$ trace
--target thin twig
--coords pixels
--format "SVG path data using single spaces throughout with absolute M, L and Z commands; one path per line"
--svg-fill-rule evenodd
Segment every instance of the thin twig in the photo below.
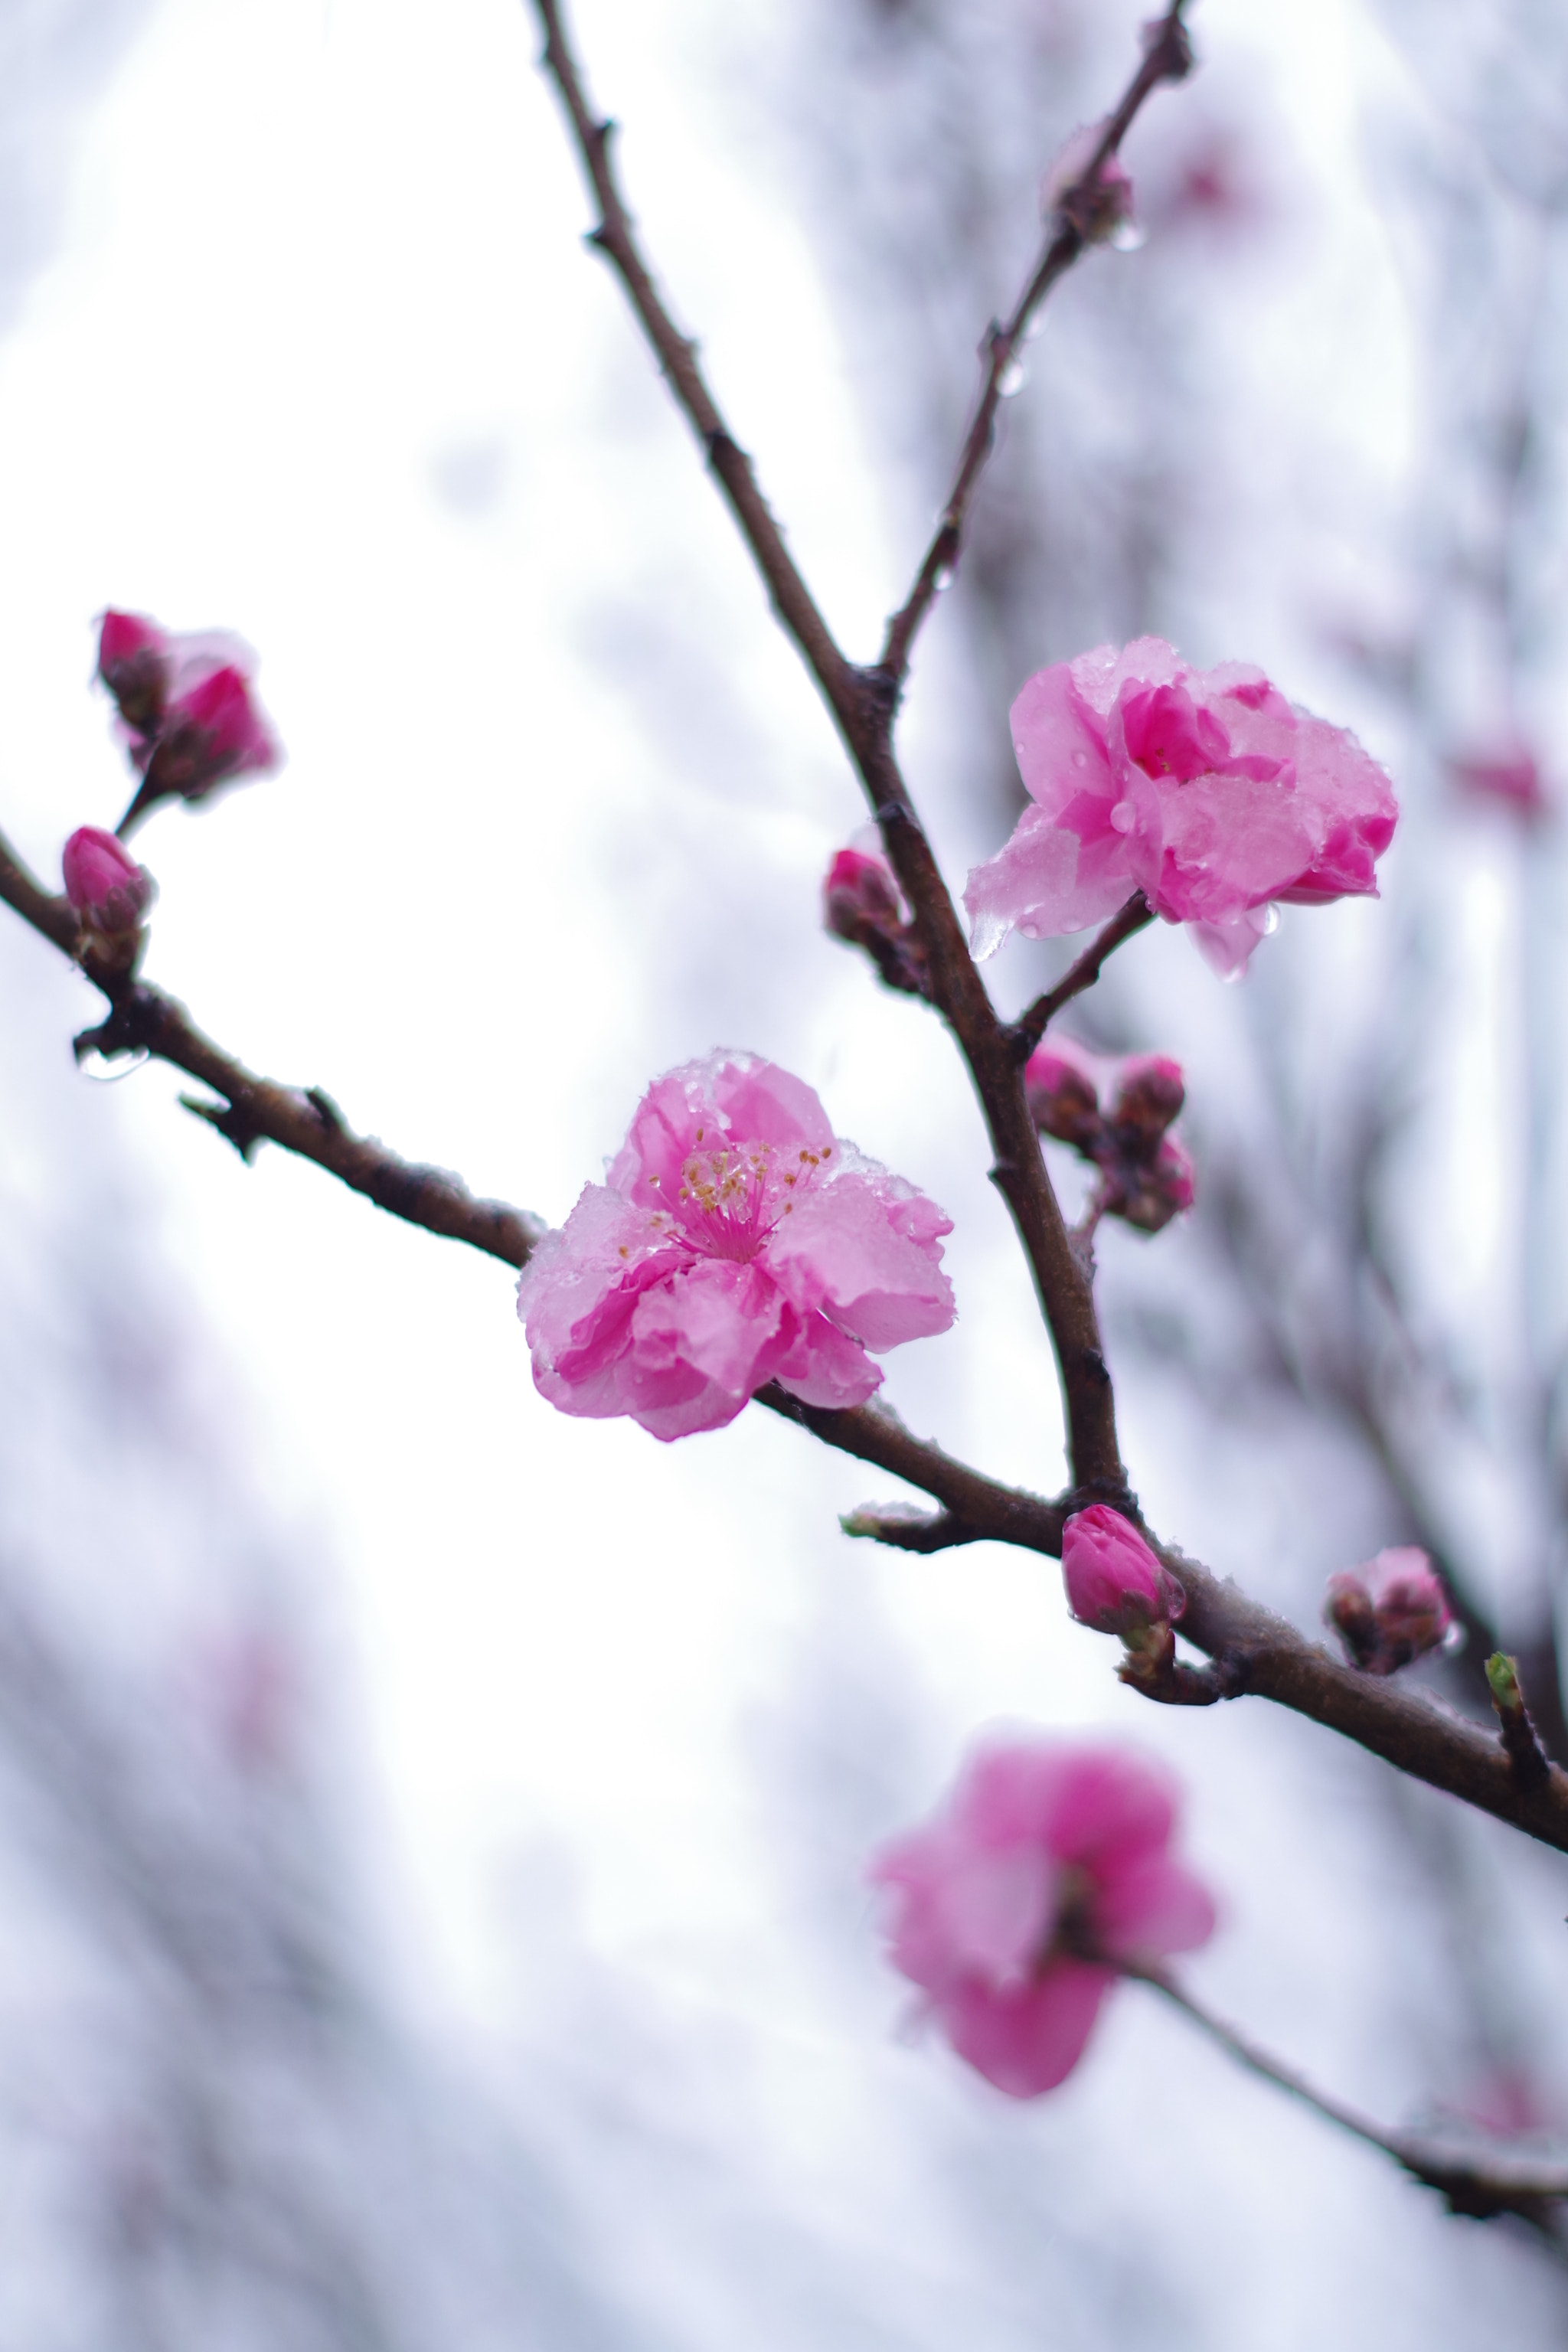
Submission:
M 1568 2198 L 1568 2167 L 1493 2161 L 1482 2164 L 1408 2135 L 1388 2133 L 1339 2100 L 1316 2089 L 1303 2077 L 1208 2011 L 1161 1970 L 1133 1966 L 1122 1972 L 1158 1991 L 1240 2064 L 1279 2088 L 1341 2129 L 1392 2158 L 1419 2182 L 1438 2191 L 1455 2212 L 1479 2220 L 1513 2214 L 1560 2244 L 1552 2210 Z
M 907 601 L 889 621 L 879 667 L 893 697 L 901 692 L 916 636 L 960 557 L 971 499 L 994 444 L 996 416 L 1005 383 L 1042 301 L 1084 251 L 1089 241 L 1068 214 L 1073 193 L 1090 190 L 1105 163 L 1115 153 L 1147 97 L 1163 82 L 1182 79 L 1192 68 L 1192 53 L 1183 22 L 1184 0 L 1173 0 L 1164 16 L 1151 30 L 1143 59 L 1106 125 L 1092 154 L 1054 214 L 1044 249 L 1008 320 L 991 328 L 984 345 L 984 373 L 975 413 L 967 434 L 948 501 Z
M 68 900 L 47 893 L 0 835 L 0 898 L 74 961 L 110 1001 L 109 1019 L 77 1040 L 79 1056 L 94 1050 L 107 1056 L 144 1052 L 199 1080 L 218 1098 L 210 1104 L 182 1097 L 184 1106 L 211 1124 L 247 1158 L 263 1139 L 319 1164 L 390 1213 L 443 1237 L 457 1239 L 521 1268 L 543 1228 L 539 1221 L 501 1203 L 475 1199 L 458 1177 L 439 1169 L 408 1162 L 379 1142 L 355 1135 L 324 1093 L 291 1088 L 256 1076 L 202 1033 L 177 1000 L 108 967 L 83 936 Z
M 766 583 L 777 614 L 827 701 L 879 824 L 885 848 L 930 957 L 931 996 L 964 1054 L 985 1118 L 994 1156 L 992 1178 L 1006 1201 L 1026 1255 L 1058 1366 L 1074 1483 L 1084 1493 L 1114 1502 L 1128 1493 L 1116 1433 L 1114 1402 L 1090 1281 L 1075 1256 L 1027 1108 L 1009 1034 L 990 1002 L 891 746 L 897 699 L 883 672 L 855 668 L 843 656 L 790 555 L 752 472 L 711 396 L 690 342 L 675 326 L 637 244 L 610 159 L 610 127 L 594 110 L 566 34 L 560 0 L 532 0 L 544 33 L 543 67 L 557 87 L 601 217 L 590 237 L 618 274 L 673 393 L 707 452 L 710 465 Z M 1106 133 L 1131 113 L 1125 98 Z M 1140 73 L 1147 77 L 1161 43 L 1156 40 Z M 1164 23 L 1178 25 L 1179 5 Z
M 1041 995 L 1013 1025 L 1011 1035 L 1016 1059 L 1026 1062 L 1040 1041 L 1047 1026 L 1067 1003 L 1098 982 L 1103 965 L 1114 950 L 1153 920 L 1153 912 L 1141 889 L 1132 894 L 1054 987 Z

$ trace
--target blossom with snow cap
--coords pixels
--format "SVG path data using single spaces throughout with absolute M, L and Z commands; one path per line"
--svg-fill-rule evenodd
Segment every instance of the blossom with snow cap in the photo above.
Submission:
M 992 953 L 1015 928 L 1032 938 L 1072 933 L 1106 919 L 1137 889 L 1164 919 L 1189 924 L 1208 961 L 1228 976 L 1243 970 L 1277 903 L 1321 903 L 1348 895 L 1377 895 L 1373 864 L 1391 841 L 1398 813 L 1389 778 L 1351 734 L 1290 705 L 1259 669 L 1236 662 L 1194 671 L 1162 639 L 1145 636 L 1119 652 L 1108 646 L 1036 673 L 1012 705 L 1013 742 L 1032 803 L 1000 854 L 972 871 L 965 893 L 977 953 Z
M 1061 2084 L 1080 2058 L 1104 1997 L 1125 1967 L 1146 1967 L 1206 1941 L 1216 1921 L 1214 1902 L 1202 1882 L 1169 1854 L 1177 1812 L 1171 1785 L 1157 1769 L 1110 1748 L 1018 1742 L 984 1748 L 970 1759 L 942 1812 L 883 1847 L 870 1864 L 870 1879 L 889 1891 L 891 1964 L 923 1991 L 926 2008 L 958 2053 L 1004 2093 L 1022 2099 Z
M 883 1377 L 868 1353 L 947 1329 L 955 1310 L 939 1245 L 952 1221 L 912 1186 L 836 1138 L 817 1097 L 802 1080 L 754 1055 L 721 1051 L 666 1074 L 648 1089 L 604 1185 L 586 1186 L 564 1226 L 542 1238 L 519 1281 L 519 1300 L 540 1391 L 565 1412 L 594 1417 L 630 1416 L 661 1440 L 725 1425 L 763 1385 L 774 1381 L 809 1404 L 838 1408 L 864 1402 Z

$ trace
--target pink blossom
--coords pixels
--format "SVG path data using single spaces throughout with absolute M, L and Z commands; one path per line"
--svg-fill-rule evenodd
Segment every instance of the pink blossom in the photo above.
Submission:
M 872 1881 L 889 1889 L 890 1959 L 926 1996 L 925 2006 L 960 2055 L 1009 2096 L 1029 2097 L 1058 2085 L 1081 2056 L 1100 2004 L 1122 1966 L 1147 1966 L 1206 1941 L 1215 1923 L 1213 1899 L 1196 1877 L 1168 1855 L 1177 1811 L 1170 1785 L 1157 1769 L 1110 1748 L 1018 1743 L 982 1749 L 967 1765 L 942 1813 L 884 1847 L 869 1865 Z
M 1454 1620 L 1447 1595 L 1426 1551 L 1417 1547 L 1387 1548 L 1355 1570 L 1336 1573 L 1329 1579 L 1324 1615 L 1341 1636 L 1352 1663 L 1365 1672 L 1385 1676 L 1444 1643 Z
M 1063 1532 L 1062 1565 L 1068 1606 L 1076 1620 L 1098 1631 L 1124 1636 L 1179 1618 L 1185 1605 L 1185 1591 L 1124 1515 L 1107 1506 L 1095 1505 L 1068 1517 Z
M 662 1440 L 727 1424 L 762 1385 L 775 1380 L 805 1402 L 828 1408 L 860 1404 L 881 1382 L 868 1353 L 946 1329 L 954 1317 L 951 1286 L 939 1263 L 951 1220 L 908 1183 L 836 1139 L 816 1095 L 798 1078 L 751 1055 L 717 1052 L 654 1082 L 603 1185 L 585 1187 L 563 1228 L 544 1236 L 519 1281 L 519 1301 L 541 1392 L 565 1412 L 594 1417 L 628 1415 Z
M 114 834 L 91 826 L 79 828 L 67 842 L 62 856 L 62 874 L 67 896 L 75 910 L 92 929 L 112 938 L 137 932 L 155 891 L 153 877 L 134 860 Z
M 1003 851 L 971 873 L 965 895 L 977 952 L 989 955 L 1015 927 L 1032 938 L 1078 931 L 1107 918 L 1138 888 L 1164 919 L 1190 923 L 1206 957 L 1226 974 L 1243 970 L 1276 902 L 1319 903 L 1346 895 L 1377 895 L 1373 866 L 1393 835 L 1398 809 L 1385 774 L 1350 734 L 1290 706 L 1259 670 L 1234 662 L 1204 673 L 1190 668 L 1163 640 L 1146 636 L 1119 653 L 1108 646 L 1035 674 L 1011 709 L 1015 748 L 1032 802 Z
M 823 885 L 824 926 L 834 936 L 864 949 L 872 958 L 884 982 L 894 989 L 923 995 L 929 993 L 929 961 L 926 949 L 906 910 L 892 868 L 883 856 L 850 846 L 837 852 Z

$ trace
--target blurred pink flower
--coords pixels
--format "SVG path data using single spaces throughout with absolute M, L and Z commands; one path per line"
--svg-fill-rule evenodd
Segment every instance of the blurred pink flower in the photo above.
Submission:
M 1500 803 L 1531 818 L 1541 814 L 1551 805 L 1537 760 L 1526 750 L 1450 761 L 1449 772 L 1463 790 L 1479 799 Z
M 926 1994 L 925 2006 L 960 2055 L 1009 2096 L 1029 2097 L 1058 2085 L 1081 2056 L 1100 2004 L 1123 1964 L 1149 1966 L 1206 1941 L 1216 1920 L 1213 1900 L 1197 1877 L 1169 1857 L 1176 1809 L 1170 1784 L 1157 1769 L 1112 1749 L 1013 1743 L 983 1750 L 970 1760 L 942 1814 L 883 1847 L 869 1865 L 872 1881 L 889 1889 L 890 1960 Z
M 1068 1517 L 1063 1532 L 1062 1565 L 1068 1606 L 1075 1620 L 1098 1631 L 1125 1636 L 1178 1618 L 1185 1606 L 1185 1591 L 1124 1515 L 1108 1506 L 1095 1505 Z
M 1346 895 L 1377 895 L 1373 866 L 1394 833 L 1398 809 L 1386 775 L 1350 734 L 1290 706 L 1258 669 L 1233 662 L 1204 673 L 1190 668 L 1163 639 L 1143 637 L 1119 653 L 1108 646 L 1037 673 L 1012 706 L 1013 736 L 1022 775 L 1033 800 L 1003 851 L 971 873 L 965 894 L 977 952 L 989 955 L 1015 927 L 1030 938 L 1074 932 L 1107 918 L 1137 888 L 1164 919 L 1190 923 L 1207 960 L 1228 975 L 1243 970 L 1276 902 L 1319 903 Z
M 92 929 L 112 939 L 137 932 L 156 889 L 151 876 L 138 864 L 114 835 L 99 827 L 79 827 L 67 841 L 62 856 L 62 872 L 66 894 L 75 910 Z
M 726 1424 L 764 1383 L 775 1380 L 805 1402 L 830 1408 L 861 1403 L 881 1382 L 868 1353 L 946 1329 L 954 1317 L 951 1286 L 939 1263 L 951 1220 L 905 1181 L 835 1139 L 817 1096 L 799 1079 L 752 1055 L 719 1052 L 661 1076 L 645 1097 L 605 1184 L 585 1187 L 564 1227 L 543 1237 L 519 1281 L 519 1298 L 540 1391 L 565 1412 L 594 1417 L 628 1415 L 662 1440 Z
M 1364 1672 L 1386 1676 L 1443 1643 L 1454 1621 L 1447 1595 L 1426 1551 L 1417 1547 L 1386 1548 L 1355 1570 L 1336 1573 L 1328 1580 L 1324 1616 L 1341 1636 L 1352 1663 Z

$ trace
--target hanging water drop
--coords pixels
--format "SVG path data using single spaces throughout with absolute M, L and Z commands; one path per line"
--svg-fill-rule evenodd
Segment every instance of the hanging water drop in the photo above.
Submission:
M 1122 220 L 1111 230 L 1108 241 L 1115 251 L 1129 253 L 1140 249 L 1146 242 L 1146 230 L 1136 219 L 1129 217 Z
M 1026 381 L 1026 372 L 1023 360 L 1015 353 L 1005 363 L 997 377 L 997 392 L 1002 398 L 1012 398 L 1022 389 Z
M 117 1082 L 150 1060 L 149 1049 L 143 1045 L 107 1055 L 92 1047 L 80 1055 L 78 1066 L 82 1075 L 97 1083 Z

